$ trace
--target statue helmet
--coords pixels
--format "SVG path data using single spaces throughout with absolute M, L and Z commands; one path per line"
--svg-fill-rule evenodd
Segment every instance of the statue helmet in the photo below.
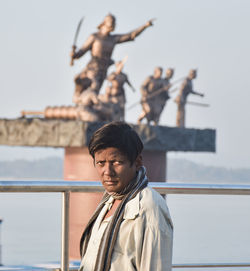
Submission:
M 172 68 L 168 68 L 166 71 L 166 77 L 168 78 L 172 78 L 172 77 L 174 73 L 174 69 Z
M 110 13 L 107 15 L 106 15 L 103 21 L 98 27 L 99 30 L 100 28 L 101 30 L 102 26 L 106 25 L 112 32 L 115 28 L 116 23 L 116 19 L 115 16 Z
M 194 78 L 196 78 L 197 74 L 197 69 L 191 69 L 189 72 L 189 77 Z
M 156 68 L 155 66 L 154 72 L 159 72 L 157 71 L 162 72 L 163 68 L 162 70 L 162 67 L 158 66 Z
M 155 66 L 154 73 L 154 77 L 156 78 L 157 77 L 161 77 L 162 75 L 162 69 L 163 71 L 162 67 L 158 66 L 156 68 Z

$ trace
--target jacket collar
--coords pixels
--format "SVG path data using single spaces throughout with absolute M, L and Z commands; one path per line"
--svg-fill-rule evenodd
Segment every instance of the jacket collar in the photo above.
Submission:
M 139 203 L 140 201 L 140 193 L 139 193 L 135 196 L 136 197 L 132 199 L 126 204 L 124 213 L 123 218 L 126 219 L 134 219 L 138 216 L 140 207 Z

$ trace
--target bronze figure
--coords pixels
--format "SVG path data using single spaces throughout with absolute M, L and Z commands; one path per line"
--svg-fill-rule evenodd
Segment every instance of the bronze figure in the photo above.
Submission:
M 158 106 L 156 109 L 156 111 L 155 116 L 156 114 L 155 120 L 157 123 L 158 125 L 160 117 L 166 105 L 167 100 L 171 99 L 170 98 L 169 94 L 169 90 L 172 86 L 172 83 L 171 85 L 170 81 L 174 74 L 174 69 L 172 68 L 168 68 L 166 71 L 166 76 L 163 80 L 163 86 L 161 90 L 159 90 L 159 94 L 156 97 L 157 102 Z
M 162 76 L 162 68 L 160 67 L 156 67 L 154 71 L 154 75 L 146 78 L 141 88 L 142 100 L 141 99 L 142 108 L 142 112 L 138 120 L 138 124 L 140 124 L 143 119 L 146 118 L 149 125 L 152 120 L 155 126 L 156 125 L 157 125 L 159 121 L 159 112 L 158 114 L 159 109 L 158 98 L 159 94 L 155 95 L 157 91 L 161 90 L 164 86 L 164 81 L 161 76 Z
M 193 69 L 192 70 L 191 69 L 187 78 L 186 78 L 182 84 L 178 94 L 175 100 L 175 103 L 176 101 L 178 107 L 177 111 L 177 115 L 176 126 L 179 127 L 185 127 L 185 106 L 187 102 L 187 98 L 189 94 L 193 94 L 198 95 L 202 97 L 204 96 L 204 94 L 197 92 L 193 90 L 192 81 L 194 79 L 197 77 L 197 71 Z
M 113 120 L 117 120 L 124 121 L 125 117 L 125 105 L 126 101 L 124 85 L 126 82 L 135 93 L 135 89 L 130 82 L 127 75 L 124 73 L 122 71 L 126 60 L 125 59 L 122 61 L 120 61 L 116 63 L 116 71 L 112 72 L 107 78 L 107 79 L 110 83 L 110 84 L 106 89 L 106 94 L 110 102 L 113 106 L 114 111 L 113 114 Z

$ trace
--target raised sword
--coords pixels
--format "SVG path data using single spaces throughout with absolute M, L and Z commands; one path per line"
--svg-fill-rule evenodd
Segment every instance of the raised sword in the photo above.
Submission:
M 73 43 L 72 48 L 72 52 L 70 65 L 73 66 L 74 64 L 74 59 L 73 57 L 75 53 L 76 49 L 76 42 L 78 37 L 82 22 L 83 22 L 84 17 L 82 17 L 79 22 L 77 26 L 77 28 L 75 34 Z

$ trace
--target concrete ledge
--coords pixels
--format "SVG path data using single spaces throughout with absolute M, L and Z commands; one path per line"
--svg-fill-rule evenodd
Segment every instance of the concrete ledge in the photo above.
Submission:
M 28 119 L 21 118 L 19 119 L 0 119 L 0 145 L 19 146 L 60 147 L 83 147 L 87 145 L 93 132 L 105 123 L 86 122 L 71 120 L 67 120 L 57 119 L 53 120 L 36 118 Z M 216 148 L 215 146 L 216 134 L 215 130 L 211 129 L 195 129 L 159 126 L 150 126 L 142 124 L 144 125 L 132 125 L 141 137 L 145 145 L 145 150 L 174 151 L 210 152 L 215 152 Z

